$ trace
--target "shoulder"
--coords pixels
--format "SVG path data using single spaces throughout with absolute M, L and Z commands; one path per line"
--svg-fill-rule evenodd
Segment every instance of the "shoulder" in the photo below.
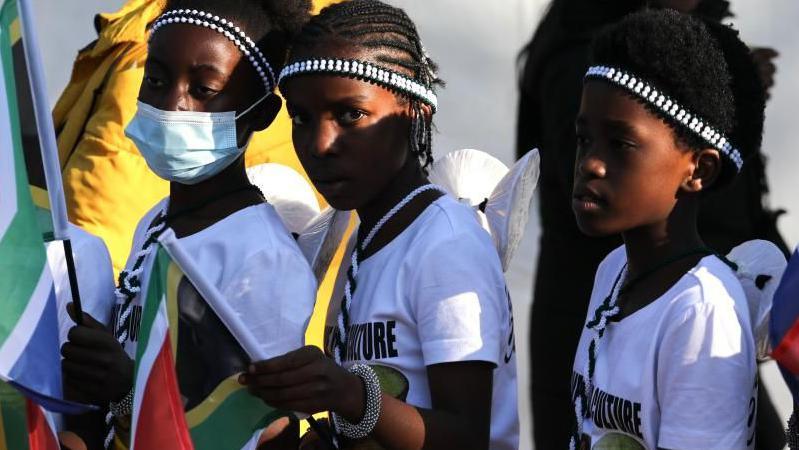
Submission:
M 674 293 L 675 299 L 686 305 L 700 305 L 705 308 L 729 308 L 736 309 L 740 307 L 746 307 L 746 300 L 741 284 L 733 270 L 717 257 L 712 255 L 704 258 L 677 283 L 683 286 Z
M 476 247 L 484 251 L 496 254 L 489 234 L 480 224 L 476 214 L 470 206 L 460 203 L 449 195 L 444 195 L 431 204 L 424 213 L 424 221 L 419 228 L 414 237 L 414 243 L 423 248 L 428 249 L 433 246 Z
M 135 256 L 140 250 L 145 241 L 145 236 L 153 221 L 159 213 L 166 210 L 168 202 L 168 196 L 155 204 L 139 221 L 134 232 L 128 264 L 134 262 L 131 258 Z
M 609 253 L 599 264 L 595 276 L 595 285 L 599 284 L 612 283 L 619 274 L 627 261 L 625 246 L 621 245 Z
M 192 242 L 191 246 L 201 252 L 210 252 L 218 255 L 217 259 L 229 265 L 224 270 L 231 282 L 238 280 L 249 284 L 262 286 L 277 283 L 298 286 L 306 286 L 307 290 L 315 292 L 316 281 L 306 260 L 294 238 L 284 225 L 271 204 L 259 204 L 238 211 L 203 232 L 205 234 Z M 191 236 L 183 239 L 195 238 Z
M 228 245 L 236 247 L 245 254 L 263 251 L 276 252 L 285 252 L 301 254 L 296 242 L 279 217 L 271 204 L 263 203 L 242 209 L 230 215 L 202 232 L 202 240 L 222 240 Z
M 691 334 L 711 332 L 719 334 L 714 340 L 722 339 L 721 335 L 749 336 L 748 342 L 751 338 L 751 329 L 745 294 L 734 271 L 716 256 L 709 256 L 704 258 L 692 269 L 668 292 L 663 300 L 667 303 L 664 318 L 669 324 L 669 329 L 680 334 L 682 329 Z

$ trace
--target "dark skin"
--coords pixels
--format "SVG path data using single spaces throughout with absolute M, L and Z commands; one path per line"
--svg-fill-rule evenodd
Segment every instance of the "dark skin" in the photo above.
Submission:
M 591 236 L 622 234 L 628 259 L 628 280 L 659 266 L 662 262 L 705 246 L 697 232 L 698 196 L 716 180 L 722 168 L 719 153 L 716 149 L 691 150 L 676 140 L 673 130 L 664 122 L 624 92 L 603 82 L 589 81 L 584 87 L 579 116 L 576 122 L 578 141 L 575 177 L 573 207 L 580 230 Z M 662 295 L 702 258 L 702 253 L 680 258 L 659 268 L 619 296 L 618 303 L 621 308 L 621 319 L 650 304 Z
M 200 111 L 205 112 L 244 111 L 264 94 L 264 86 L 249 63 L 235 45 L 222 35 L 207 28 L 190 25 L 172 25 L 157 32 L 151 41 L 139 98 L 142 102 L 166 111 Z M 133 363 L 108 329 L 89 315 L 83 313 L 83 324 L 72 328 L 62 349 L 65 390 L 73 400 L 104 406 L 125 396 L 133 386 Z M 264 201 L 256 190 L 250 189 L 242 155 L 227 168 L 205 181 L 192 185 L 171 182 L 167 224 L 180 238 L 196 233 L 237 211 Z M 238 146 L 244 147 L 252 133 L 265 129 L 274 119 L 282 105 L 278 96 L 270 95 L 251 111 L 236 121 Z M 73 417 L 69 427 L 79 432 L 90 449 L 101 448 L 104 435 L 102 420 L 95 417 Z M 280 434 L 270 429 L 270 437 Z M 70 315 L 74 318 L 74 310 L 69 306 Z M 286 427 L 287 421 L 281 421 L 282 427 Z
M 377 85 L 347 78 L 324 75 L 310 75 L 287 80 L 283 89 L 294 122 L 293 135 L 294 145 L 303 166 L 318 189 L 330 204 L 339 209 L 356 209 L 362 223 L 361 232 L 368 231 L 383 215 L 412 190 L 428 182 L 409 147 L 408 140 L 412 112 L 409 103 Z M 493 365 L 483 362 L 468 361 L 427 366 L 427 371 L 433 408 L 419 408 L 383 394 L 381 415 L 371 436 L 385 448 L 420 449 L 487 449 L 489 444 Z M 343 369 L 317 348 L 306 347 L 276 358 L 255 363 L 239 380 L 254 394 L 275 407 L 308 413 L 332 410 L 354 424 L 360 421 L 364 411 L 364 387 L 360 378 Z M 377 235 L 364 256 L 369 256 L 402 232 L 439 194 L 429 192 L 419 196 L 393 217 Z M 313 53 L 293 55 L 298 59 L 321 54 L 327 57 L 369 59 L 370 54 L 356 52 L 346 46 L 329 44 Z M 302 448 L 322 448 L 318 442 L 311 442 Z

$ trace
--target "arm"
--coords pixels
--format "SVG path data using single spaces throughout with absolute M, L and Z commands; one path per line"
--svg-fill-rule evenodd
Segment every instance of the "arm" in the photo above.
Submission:
M 410 449 L 487 449 L 489 443 L 493 365 L 485 362 L 467 361 L 455 363 L 437 364 L 428 367 L 429 383 L 433 405 L 432 409 L 418 408 L 383 394 L 380 417 L 372 435 L 383 447 Z M 365 408 L 364 387 L 361 379 L 337 365 L 317 348 L 308 346 L 276 358 L 254 364 L 240 380 L 247 385 L 252 393 L 271 405 L 282 409 L 313 413 L 332 410 L 354 424 L 360 421 Z
M 657 393 L 661 411 L 658 447 L 675 450 L 710 449 L 746 449 L 754 436 L 754 422 L 749 420 L 755 414 L 756 394 L 756 368 L 751 334 L 747 332 L 735 313 L 734 307 L 730 304 L 704 302 L 691 305 L 678 314 L 672 314 L 671 324 L 662 339 L 657 372 Z M 727 294 L 719 289 L 701 295 L 722 295 Z
M 133 386 L 133 362 L 105 326 L 84 312 L 83 317 L 83 325 L 73 327 L 68 334 L 68 342 L 62 346 L 62 370 L 64 381 L 64 391 L 66 399 L 103 406 L 103 410 L 76 416 L 65 416 L 68 430 L 73 431 L 84 440 L 89 449 L 102 448 L 106 432 L 104 418 L 108 402 L 121 400 Z M 70 303 L 68 310 L 70 316 L 74 318 L 74 311 Z

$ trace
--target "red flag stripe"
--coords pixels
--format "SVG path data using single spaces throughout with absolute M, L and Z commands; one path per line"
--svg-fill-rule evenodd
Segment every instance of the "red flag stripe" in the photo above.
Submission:
M 60 447 L 55 432 L 48 421 L 41 407 L 30 400 L 26 398 L 27 421 L 29 441 L 29 450 L 59 450 Z
M 799 317 L 785 335 L 780 343 L 772 352 L 772 356 L 780 365 L 793 374 L 799 376 Z
M 174 362 L 170 343 L 169 332 L 167 332 L 158 355 L 155 360 L 149 374 L 138 415 L 138 421 L 135 440 L 136 449 L 149 450 L 167 449 L 174 450 L 193 450 L 193 446 L 188 429 L 174 369 Z

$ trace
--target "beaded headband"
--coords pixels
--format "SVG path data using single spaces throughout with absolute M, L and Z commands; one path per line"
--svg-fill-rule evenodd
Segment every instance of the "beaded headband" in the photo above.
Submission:
M 733 163 L 739 172 L 743 164 L 743 159 L 738 149 L 734 148 L 729 140 L 720 132 L 697 116 L 690 113 L 665 93 L 661 92 L 645 81 L 638 78 L 631 74 L 616 68 L 604 66 L 591 66 L 587 72 L 584 79 L 594 78 L 604 80 L 624 89 L 648 103 L 676 122 L 681 124 L 687 128 L 710 145 L 717 149 Z
M 279 84 L 287 79 L 301 74 L 316 73 L 323 73 L 337 75 L 369 81 L 379 84 L 387 88 L 415 98 L 429 105 L 435 113 L 437 106 L 437 97 L 432 89 L 406 76 L 389 69 L 371 63 L 358 60 L 321 58 L 294 62 L 284 67 L 279 76 Z
M 271 92 L 276 85 L 276 79 L 273 69 L 264 55 L 254 42 L 246 35 L 242 29 L 229 20 L 207 12 L 191 9 L 179 9 L 166 12 L 157 18 L 152 25 L 150 39 L 159 28 L 171 24 L 190 24 L 205 27 L 218 32 L 233 42 L 248 59 L 264 83 L 267 93 Z

